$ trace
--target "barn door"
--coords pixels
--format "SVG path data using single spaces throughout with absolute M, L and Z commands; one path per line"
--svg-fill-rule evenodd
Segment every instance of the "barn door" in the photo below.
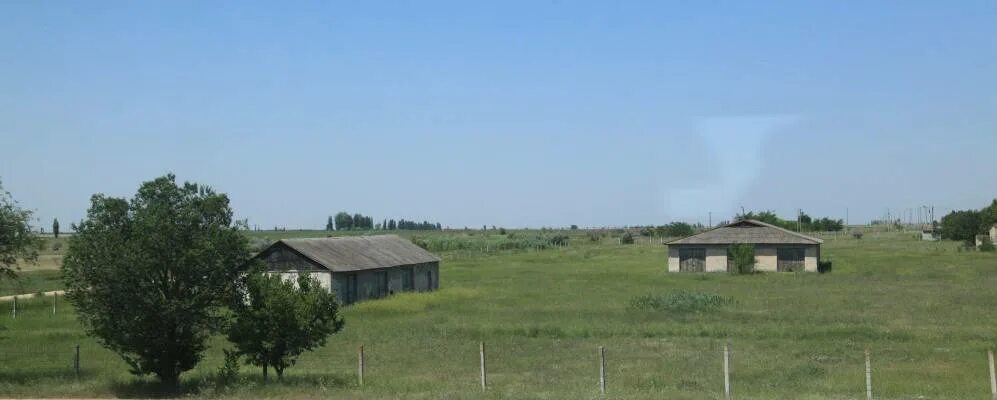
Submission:
M 792 247 L 788 248 L 777 248 L 777 271 L 784 272 L 793 272 L 804 271 L 805 267 L 805 248 Z
M 349 304 L 353 303 L 357 301 L 357 274 L 349 274 L 346 278 L 346 303 Z
M 706 252 L 705 248 L 684 248 L 679 250 L 680 267 L 680 271 L 685 272 L 701 272 L 705 271 Z

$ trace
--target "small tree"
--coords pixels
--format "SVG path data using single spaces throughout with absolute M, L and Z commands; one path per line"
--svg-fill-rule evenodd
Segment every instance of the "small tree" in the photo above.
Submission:
M 634 242 L 634 238 L 631 232 L 627 231 L 621 236 L 620 240 L 621 244 L 633 244 Z
M 334 221 L 332 216 L 328 216 L 326 225 L 325 226 L 325 230 L 327 231 L 331 231 L 335 230 L 335 226 Z
M 60 232 L 59 227 L 59 223 L 57 218 L 56 217 L 53 221 L 52 226 L 52 232 L 54 236 L 54 238 L 58 238 Z
M 754 268 L 756 263 L 754 246 L 750 244 L 737 243 L 731 245 L 728 249 L 728 255 L 730 262 L 729 272 L 733 274 L 750 274 L 754 272 Z
M 246 237 L 232 225 L 232 213 L 227 196 L 191 182 L 178 186 L 172 174 L 142 184 L 132 200 L 94 195 L 85 220 L 80 223 L 70 241 L 63 268 L 68 300 L 75 306 L 77 315 L 86 332 L 104 346 L 119 354 L 136 375 L 155 374 L 167 387 L 176 387 L 181 373 L 193 368 L 201 359 L 211 333 L 218 331 L 224 319 L 220 309 L 231 302 L 236 284 L 245 274 L 249 251 Z
M 0 278 L 15 278 L 18 268 L 18 259 L 30 262 L 37 261 L 38 253 L 43 243 L 33 231 L 30 222 L 32 215 L 32 211 L 21 209 L 10 193 L 3 190 L 2 183 L 0 183 Z
M 247 301 L 233 305 L 235 319 L 229 330 L 228 337 L 240 354 L 247 357 L 247 363 L 262 367 L 264 380 L 267 380 L 268 366 L 272 366 L 281 380 L 285 369 L 294 364 L 300 354 L 325 344 L 327 337 L 343 328 L 344 321 L 338 314 L 338 306 L 333 293 L 320 286 L 319 282 L 307 275 L 299 275 L 297 282 L 283 279 L 279 275 L 257 274 L 250 278 L 247 287 Z

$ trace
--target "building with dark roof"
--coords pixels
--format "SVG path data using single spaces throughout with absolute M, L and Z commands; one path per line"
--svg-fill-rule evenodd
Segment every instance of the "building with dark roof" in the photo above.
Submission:
M 693 235 L 666 243 L 669 247 L 668 272 L 703 272 L 726 271 L 730 268 L 728 254 L 729 247 L 734 244 L 750 244 L 754 246 L 756 262 L 755 271 L 817 271 L 822 240 L 808 236 L 756 220 L 741 220 Z
M 395 235 L 325 238 L 282 239 L 258 254 L 256 258 L 266 262 L 268 273 L 278 273 L 290 279 L 305 273 L 317 279 L 323 287 L 334 290 L 341 304 L 350 304 L 361 300 L 385 297 L 394 293 L 410 291 L 430 291 L 439 288 L 439 266 L 440 258 L 430 253 L 408 240 Z

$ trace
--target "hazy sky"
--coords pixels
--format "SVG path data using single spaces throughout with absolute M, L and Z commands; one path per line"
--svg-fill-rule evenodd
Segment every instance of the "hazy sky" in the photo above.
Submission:
M 338 210 L 439 222 L 449 226 L 594 226 L 648 224 L 730 218 L 738 209 L 772 209 L 790 219 L 797 207 L 813 215 L 865 221 L 892 210 L 935 204 L 937 215 L 949 209 L 980 208 L 997 194 L 997 2 L 896 1 L 677 2 L 473 1 L 435 2 L 112 2 L 0 1 L 0 180 L 24 206 L 35 209 L 44 227 L 56 216 L 66 225 L 83 217 L 92 193 L 131 196 L 141 182 L 172 171 L 181 179 L 207 184 L 231 196 L 236 214 L 262 226 L 319 227 Z

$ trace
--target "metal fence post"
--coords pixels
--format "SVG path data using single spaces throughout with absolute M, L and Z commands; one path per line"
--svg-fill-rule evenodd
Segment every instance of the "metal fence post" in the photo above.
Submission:
M 80 379 L 80 346 L 77 344 L 75 347 L 74 368 L 76 379 Z

